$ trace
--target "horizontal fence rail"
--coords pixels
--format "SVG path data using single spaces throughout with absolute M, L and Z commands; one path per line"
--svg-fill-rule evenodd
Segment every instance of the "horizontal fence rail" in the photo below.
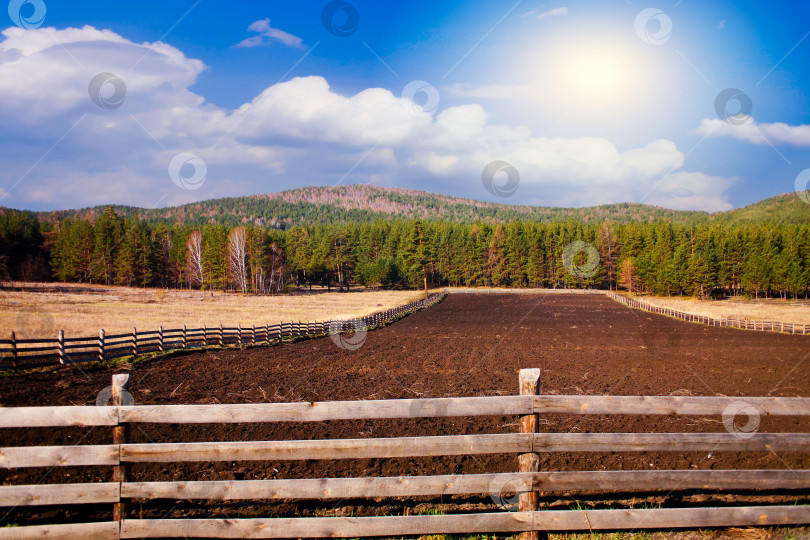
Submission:
M 788 333 L 794 335 L 807 335 L 810 328 L 810 324 L 801 324 L 773 321 L 766 321 L 730 318 L 716 318 L 684 312 L 662 306 L 658 306 L 633 298 L 629 298 L 609 290 L 606 295 L 610 298 L 632 308 L 638 309 L 652 313 L 665 315 L 689 322 L 721 327 L 729 327 L 741 329 Z
M 434 305 L 446 297 L 448 291 L 444 290 L 424 299 L 355 319 L 309 322 L 293 321 L 271 324 L 230 327 L 212 327 L 163 329 L 144 331 L 133 328 L 132 333 L 108 334 L 102 329 L 96 337 L 66 337 L 64 331 L 60 330 L 56 339 L 18 339 L 15 332 L 11 332 L 11 339 L 0 340 L 0 370 L 19 369 L 95 361 L 102 361 L 148 353 L 157 353 L 190 348 L 214 346 L 269 344 L 287 338 L 313 337 L 363 329 L 372 329 L 392 322 L 408 314 Z
M 108 466 L 117 471 L 112 482 L 0 486 L 0 507 L 113 504 L 113 519 L 109 522 L 0 527 L 0 539 L 55 538 L 148 538 L 167 537 L 268 538 L 400 536 L 433 534 L 520 533 L 520 539 L 534 540 L 538 531 L 651 529 L 810 524 L 810 506 L 780 505 L 603 510 L 538 510 L 538 493 L 582 491 L 604 493 L 668 493 L 678 491 L 771 491 L 807 493 L 810 488 L 810 470 L 690 470 L 540 471 L 538 455 L 547 452 L 807 452 L 810 448 L 810 433 L 537 433 L 537 425 L 529 423 L 543 413 L 724 416 L 744 405 L 749 413 L 763 415 L 810 416 L 810 398 L 539 395 L 539 370 L 521 370 L 520 395 L 506 396 L 326 402 L 213 405 L 121 405 L 121 396 L 129 376 L 113 375 L 113 406 L 0 407 L 0 428 L 83 426 L 107 426 L 113 429 L 113 445 L 0 447 L 0 468 L 83 466 Z M 141 482 L 129 477 L 130 463 L 363 459 L 506 453 L 518 455 L 518 472 L 389 477 Z M 518 416 L 520 433 L 350 439 L 198 442 L 132 444 L 127 441 L 123 425 L 145 423 L 178 424 L 284 422 L 316 422 L 328 420 L 457 417 Z M 125 509 L 129 500 L 226 501 L 371 499 L 485 494 L 515 494 L 504 498 L 499 512 L 416 516 L 201 519 L 132 519 Z
M 763 416 L 810 416 L 810 397 L 746 397 L 550 395 L 522 396 L 503 396 L 316 402 L 244 404 L 184 405 L 79 406 L 0 407 L 0 428 L 24 427 L 111 426 L 127 423 L 195 424 L 200 423 L 315 422 L 331 420 L 420 418 L 439 417 L 509 416 L 547 413 L 641 415 L 684 415 L 721 416 L 731 407 L 744 405 L 750 412 Z

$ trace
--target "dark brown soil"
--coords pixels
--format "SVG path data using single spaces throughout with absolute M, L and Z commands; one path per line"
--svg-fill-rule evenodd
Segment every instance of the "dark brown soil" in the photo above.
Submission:
M 131 392 L 137 404 L 240 403 L 495 395 L 517 394 L 517 373 L 520 368 L 542 367 L 542 392 L 565 394 L 778 396 L 810 396 L 810 337 L 706 327 L 633 310 L 598 295 L 480 295 L 452 294 L 440 304 L 369 334 L 363 346 L 354 352 L 339 348 L 329 337 L 245 350 L 215 350 L 157 359 L 134 366 L 88 370 L 75 368 L 27 374 L 0 379 L 0 402 L 3 406 L 92 404 L 116 371 L 129 370 Z M 312 462 L 245 462 L 138 465 L 132 468 L 132 480 L 236 479 L 411 475 L 516 471 L 516 455 L 485 456 Z M 347 421 L 306 424 L 134 426 L 130 435 L 134 442 L 231 440 L 315 439 L 516 432 L 516 418 L 479 417 L 442 420 Z M 549 454 L 541 457 L 543 470 L 649 469 L 810 468 L 810 454 L 654 453 Z M 540 418 L 542 432 L 676 432 L 724 432 L 720 418 L 670 417 L 575 417 L 551 415 Z M 205 515 L 291 515 L 324 514 L 337 505 L 356 514 L 400 512 L 402 506 L 357 501 L 317 504 L 291 501 L 286 503 L 208 506 Z M 2 430 L 1 446 L 109 443 L 110 428 Z M 111 478 L 110 470 L 88 467 L 2 471 L 0 478 L 4 484 L 98 481 Z M 760 432 L 810 432 L 810 418 L 761 418 Z M 192 515 L 196 508 L 152 502 L 130 506 L 134 516 Z M 53 509 L 52 514 L 16 509 L 6 520 L 77 519 L 88 514 L 78 509 Z

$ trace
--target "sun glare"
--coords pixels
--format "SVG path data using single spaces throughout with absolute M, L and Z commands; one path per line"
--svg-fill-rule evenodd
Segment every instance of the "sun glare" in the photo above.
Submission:
M 574 55 L 566 55 L 565 62 L 560 68 L 560 81 L 565 93 L 580 99 L 595 100 L 607 103 L 621 99 L 632 92 L 632 80 L 634 76 L 631 66 L 617 55 L 607 51 L 590 50 L 592 51 L 579 51 Z
M 536 55 L 531 64 L 534 68 L 532 85 L 536 88 L 540 107 L 548 107 L 551 103 L 556 111 L 561 109 L 570 114 L 572 121 L 578 116 L 592 127 L 599 125 L 601 120 L 610 123 L 621 117 L 623 121 L 632 121 L 646 105 L 661 73 L 632 45 L 616 39 L 591 36 L 585 39 L 554 38 L 552 47 L 545 47 L 540 55 Z

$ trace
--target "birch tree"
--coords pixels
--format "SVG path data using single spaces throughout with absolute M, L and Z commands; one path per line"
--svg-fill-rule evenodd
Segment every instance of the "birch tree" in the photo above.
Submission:
M 202 290 L 204 283 L 203 258 L 203 247 L 202 234 L 199 230 L 195 230 L 189 236 L 187 243 L 187 271 L 189 283 L 198 286 Z
M 247 266 L 246 262 L 247 256 L 247 233 L 244 227 L 236 227 L 229 232 L 227 243 L 227 257 L 229 274 L 233 284 L 245 294 L 247 291 L 248 285 Z

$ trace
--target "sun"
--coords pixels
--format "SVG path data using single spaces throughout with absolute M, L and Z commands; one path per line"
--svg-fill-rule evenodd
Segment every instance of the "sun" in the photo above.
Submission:
M 555 36 L 545 42 L 543 48 L 538 48 L 526 63 L 538 106 L 544 109 L 551 109 L 567 115 L 570 122 L 585 122 L 590 127 L 596 128 L 601 125 L 616 125 L 635 118 L 646 108 L 653 90 L 662 83 L 660 66 L 651 63 L 641 47 L 631 41 L 603 35 L 580 35 L 574 36 Z
M 635 75 L 631 66 L 624 62 L 622 57 L 610 51 L 596 50 L 589 50 L 567 55 L 560 69 L 560 84 L 565 93 L 575 98 L 585 100 L 595 100 L 606 103 L 614 102 L 621 99 L 632 92 Z
M 632 102 L 641 82 L 641 74 L 642 68 L 637 57 L 630 48 L 603 42 L 579 43 L 563 47 L 551 64 L 551 88 L 558 98 L 574 106 L 624 106 Z

